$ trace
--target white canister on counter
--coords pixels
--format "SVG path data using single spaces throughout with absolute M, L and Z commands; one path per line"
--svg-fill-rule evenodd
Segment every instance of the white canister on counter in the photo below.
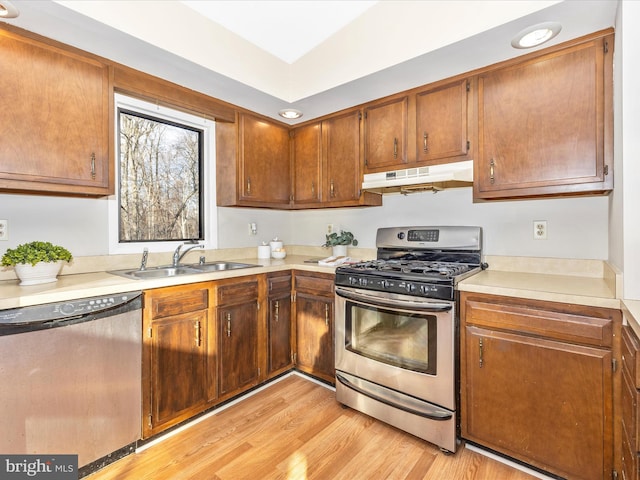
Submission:
M 271 254 L 271 247 L 265 242 L 263 242 L 263 244 L 258 246 L 258 251 L 257 258 L 261 259 L 270 258 Z
M 269 244 L 271 249 L 271 252 L 275 251 L 279 251 L 283 249 L 283 241 L 277 239 L 279 238 L 275 237 Z

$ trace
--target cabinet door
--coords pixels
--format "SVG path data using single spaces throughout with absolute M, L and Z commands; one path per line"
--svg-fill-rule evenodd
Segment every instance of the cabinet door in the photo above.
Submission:
M 269 303 L 268 334 L 268 374 L 289 368 L 292 363 L 292 357 L 291 342 L 292 338 L 291 317 L 291 293 L 288 291 L 275 296 L 269 296 Z
M 331 382 L 335 382 L 333 326 L 333 300 L 325 298 L 298 292 L 296 296 L 296 324 L 297 346 L 297 367 L 301 370 Z
M 610 477 L 612 469 L 611 439 L 612 371 L 612 355 L 610 350 L 576 345 L 468 326 L 465 329 L 465 353 L 462 422 L 463 437 L 563 477 L 595 480 Z
M 219 364 L 220 395 L 227 395 L 246 386 L 257 383 L 258 377 L 258 328 L 257 301 L 252 301 L 246 303 L 218 308 Z
M 185 419 L 201 410 L 205 400 L 206 348 L 205 327 L 207 323 L 207 311 L 199 311 L 169 317 L 153 322 L 151 329 L 150 382 L 151 395 L 149 397 L 151 403 L 149 412 L 143 428 L 147 436 Z
M 289 204 L 290 198 L 290 169 L 289 138 L 288 129 L 251 115 L 243 114 L 240 118 L 240 167 L 239 181 L 243 182 L 240 188 L 240 200 L 270 204 Z
M 417 94 L 416 99 L 416 158 L 418 163 L 424 165 L 439 163 L 445 158 L 449 161 L 468 160 L 468 91 L 470 87 L 469 81 L 465 79 L 458 82 L 422 92 Z
M 4 31 L 0 38 L 0 47 L 3 53 L 0 63 L 0 89 L 3 98 L 0 116 L 3 132 L 0 148 L 0 188 L 98 195 L 113 194 L 113 187 L 110 183 L 109 154 L 109 71 L 107 66 L 97 61 L 68 51 Z
M 366 107 L 364 111 L 365 119 L 365 173 L 403 168 L 407 161 L 408 97 L 405 96 L 391 101 Z
M 294 201 L 298 203 L 312 203 L 321 201 L 322 177 L 322 151 L 321 147 L 322 135 L 322 130 L 321 123 L 316 123 L 294 130 L 293 135 L 294 187 Z
M 326 183 L 324 189 L 326 193 L 325 198 L 327 202 L 342 202 L 357 201 L 360 196 L 360 190 L 362 182 L 360 147 L 360 131 L 361 115 L 359 110 L 345 115 L 325 120 L 322 125 L 323 135 L 323 153 L 326 175 Z
M 610 67 L 604 64 L 611 63 L 613 43 L 601 38 L 504 68 L 479 75 L 479 158 L 476 164 L 476 197 L 491 198 L 598 191 L 604 191 L 612 188 L 612 168 L 609 149 L 605 142 L 605 129 L 609 129 L 610 106 Z

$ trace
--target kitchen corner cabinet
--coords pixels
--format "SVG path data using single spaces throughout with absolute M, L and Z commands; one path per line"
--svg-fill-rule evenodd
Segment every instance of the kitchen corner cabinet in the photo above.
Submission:
M 143 428 L 142 437 L 147 438 L 204 410 L 210 402 L 216 398 L 215 337 L 211 337 L 210 332 L 215 334 L 215 328 L 210 324 L 209 307 L 209 290 L 206 284 L 193 284 L 146 291 L 144 295 L 143 324 L 143 350 L 142 369 L 143 393 L 142 398 Z
M 463 438 L 564 478 L 590 480 L 611 478 L 613 471 L 613 338 L 619 334 L 620 312 L 616 310 L 467 293 L 461 293 L 461 432 Z
M 292 142 L 294 181 L 294 208 L 316 208 L 373 205 L 381 205 L 381 195 L 361 191 L 362 177 L 361 133 L 361 112 L 356 110 L 294 129 L 291 134 Z
M 294 271 L 294 285 L 296 340 L 296 368 L 301 371 L 317 377 L 335 385 L 334 346 L 334 275 L 330 274 Z
M 534 54 L 526 59 L 478 75 L 479 154 L 474 167 L 474 199 L 516 198 L 533 196 L 605 193 L 613 188 L 612 127 L 612 85 L 613 35 L 606 35 L 543 54 Z
M 290 170 L 289 131 L 287 127 L 247 113 L 239 113 L 235 123 L 220 122 L 216 124 L 217 206 L 273 207 L 288 208 L 291 195 Z
M 291 313 L 292 309 L 292 278 L 291 271 L 268 274 L 266 279 L 267 285 L 268 314 L 267 325 L 268 334 L 267 369 L 267 376 L 273 377 L 293 368 L 293 334 Z
M 260 367 L 259 350 L 263 329 L 259 315 L 259 276 L 249 276 L 240 278 L 232 278 L 215 282 L 216 300 L 216 312 L 218 327 L 218 363 L 219 393 L 220 399 L 228 398 L 257 384 L 261 375 Z
M 113 172 L 109 165 L 109 127 L 112 116 L 110 105 L 110 75 L 108 66 L 90 57 L 81 55 L 72 49 L 65 49 L 52 42 L 41 42 L 0 28 L 0 48 L 3 52 L 0 61 L 0 89 L 3 97 L 0 120 L 4 130 L 0 144 L 0 191 L 30 191 L 102 196 L 113 193 Z
M 639 466 L 640 448 L 640 419 L 638 410 L 640 397 L 640 341 L 630 326 L 623 326 L 622 331 L 621 351 L 622 369 L 622 387 L 621 398 L 622 406 L 621 419 L 622 441 L 622 452 L 621 456 L 622 480 L 638 480 L 640 476 Z

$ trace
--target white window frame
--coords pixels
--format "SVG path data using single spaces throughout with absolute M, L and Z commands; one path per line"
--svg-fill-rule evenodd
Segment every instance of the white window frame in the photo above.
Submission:
M 204 193 L 202 218 L 204 223 L 203 234 L 205 239 L 199 242 L 207 249 L 216 249 L 218 245 L 217 238 L 217 216 L 215 183 L 215 120 L 208 118 L 204 118 L 116 93 L 114 97 L 114 103 L 115 113 L 114 118 L 115 184 L 115 194 L 109 197 L 108 201 L 109 235 L 109 254 L 117 254 L 140 253 L 146 248 L 150 252 L 172 252 L 182 241 L 134 242 L 119 242 L 119 184 L 120 180 L 119 147 L 118 109 L 121 108 L 186 125 L 203 130 L 203 183 L 201 187 Z

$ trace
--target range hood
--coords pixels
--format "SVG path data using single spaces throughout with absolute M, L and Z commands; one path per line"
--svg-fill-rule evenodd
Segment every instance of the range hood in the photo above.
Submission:
M 473 160 L 405 169 L 379 173 L 365 174 L 362 186 L 362 190 L 373 191 L 380 193 L 392 193 L 399 192 L 405 194 L 427 190 L 436 192 L 445 188 L 471 186 L 473 181 Z

